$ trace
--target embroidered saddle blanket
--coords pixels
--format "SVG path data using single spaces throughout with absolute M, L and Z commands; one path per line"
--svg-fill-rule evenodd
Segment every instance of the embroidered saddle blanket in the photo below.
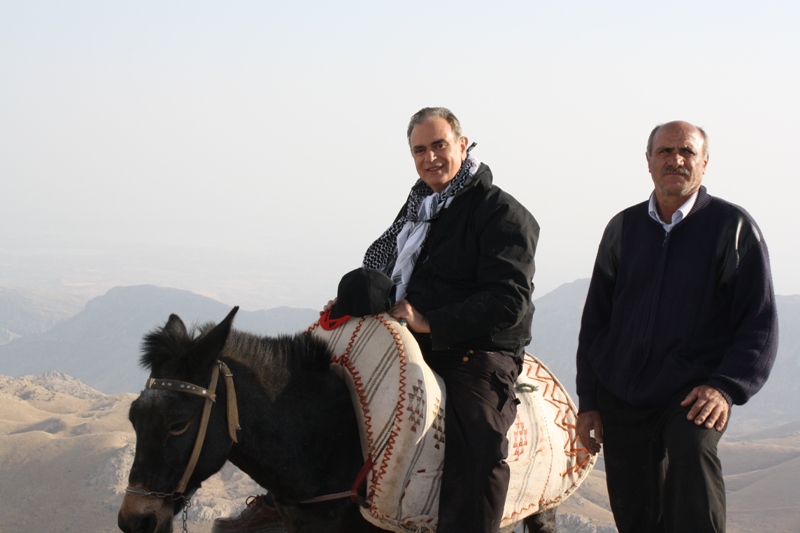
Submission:
M 364 459 L 371 458 L 373 465 L 367 476 L 367 507 L 361 510 L 363 517 L 378 527 L 400 533 L 436 532 L 439 491 L 443 464 L 445 432 L 444 408 L 446 397 L 443 382 L 426 364 L 411 332 L 386 313 L 364 317 L 355 317 L 327 332 L 317 322 L 309 328 L 312 334 L 325 341 L 333 353 L 332 366 L 348 382 L 360 422 Z M 558 505 L 580 485 L 593 467 L 595 460 L 580 443 L 576 431 L 576 408 L 563 387 L 544 365 L 530 354 L 526 354 L 523 369 L 516 385 L 516 394 L 520 401 L 516 421 L 507 433 L 511 476 L 501 527 L 509 526 L 527 516 Z

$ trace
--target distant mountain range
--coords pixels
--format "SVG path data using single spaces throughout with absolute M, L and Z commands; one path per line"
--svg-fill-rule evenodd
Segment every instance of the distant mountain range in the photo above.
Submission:
M 145 285 L 113 288 L 103 296 L 90 300 L 82 311 L 44 332 L 26 335 L 0 347 L 0 374 L 15 375 L 38 374 L 53 370 L 62 371 L 105 393 L 139 392 L 144 384 L 148 374 L 138 366 L 140 342 L 146 333 L 166 323 L 171 312 L 180 316 L 188 325 L 222 321 L 232 307 L 209 298 L 186 291 Z M 281 307 L 254 312 L 239 311 L 234 325 L 239 329 L 263 335 L 301 331 L 318 319 L 318 311 Z M 33 325 L 26 325 L 27 330 L 33 329 Z M 1 322 L 0 327 L 8 327 Z
M 83 308 L 86 302 L 78 296 L 51 291 L 41 290 L 25 290 L 0 287 L 0 346 L 19 338 L 47 331 L 58 323 L 75 315 Z
M 171 313 L 178 314 L 188 324 L 220 321 L 230 310 L 230 306 L 187 291 L 144 285 L 112 288 L 104 295 L 89 301 L 79 313 L 75 299 L 47 298 L 45 294 L 0 289 L 0 332 L 9 332 L 14 339 L 0 346 L 0 374 L 15 375 L 39 374 L 55 370 L 64 372 L 105 393 L 139 392 L 146 378 L 146 373 L 138 367 L 139 347 L 144 334 L 164 324 Z M 733 425 L 745 429 L 755 429 L 800 419 L 794 406 L 800 404 L 800 296 L 778 296 L 781 341 L 778 359 L 770 379 L 762 391 L 744 407 L 734 407 Z M 550 368 L 575 399 L 575 356 L 581 314 L 589 280 L 584 279 L 563 285 L 535 301 L 536 309 L 533 325 L 533 339 L 528 349 Z M 318 318 L 318 310 L 279 307 L 255 312 L 239 311 L 233 324 L 237 328 L 262 335 L 301 332 Z

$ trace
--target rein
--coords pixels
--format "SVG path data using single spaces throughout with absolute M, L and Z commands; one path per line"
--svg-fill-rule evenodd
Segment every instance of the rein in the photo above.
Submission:
M 146 385 L 146 389 L 157 389 L 188 393 L 205 398 L 198 431 L 193 450 L 186 468 L 176 490 L 172 493 L 152 492 L 130 487 L 126 487 L 126 493 L 176 500 L 183 499 L 190 502 L 184 493 L 198 461 L 206 435 L 212 406 L 216 399 L 215 391 L 217 386 L 220 371 L 222 371 L 226 386 L 227 398 L 227 413 L 228 433 L 234 444 L 238 442 L 236 432 L 239 428 L 238 411 L 232 373 L 225 363 L 218 360 L 213 369 L 209 386 L 205 388 L 186 382 L 160 378 L 150 378 Z
M 355 503 L 368 509 L 369 505 L 358 493 L 358 489 L 363 485 L 366 480 L 367 475 L 374 465 L 372 460 L 368 457 L 358 474 L 350 490 L 342 492 L 319 496 L 300 501 L 298 504 L 310 504 L 349 498 Z

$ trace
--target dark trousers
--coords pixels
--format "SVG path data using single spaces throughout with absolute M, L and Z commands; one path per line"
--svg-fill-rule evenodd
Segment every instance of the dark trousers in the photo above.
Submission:
M 723 433 L 694 424 L 686 418 L 690 406 L 681 408 L 680 404 L 692 387 L 677 393 L 665 406 L 658 408 L 644 408 L 631 406 L 605 390 L 598 390 L 598 403 L 603 425 L 603 444 L 609 499 L 619 533 L 682 533 L 725 532 L 726 508 L 725 490 L 720 461 L 717 456 L 717 445 Z
M 505 461 L 508 454 L 507 431 L 515 420 L 517 402 L 513 386 L 521 368 L 521 355 L 467 350 L 435 351 L 425 355 L 426 362 L 443 379 L 446 389 L 445 420 L 445 455 L 438 518 L 437 533 L 495 533 L 499 530 L 510 476 L 509 468 Z

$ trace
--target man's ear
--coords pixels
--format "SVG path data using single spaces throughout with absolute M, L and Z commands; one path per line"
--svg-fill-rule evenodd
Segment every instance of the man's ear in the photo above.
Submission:
M 463 158 L 466 159 L 466 151 L 469 144 L 468 138 L 466 136 L 462 136 L 459 140 L 460 147 L 462 155 Z

